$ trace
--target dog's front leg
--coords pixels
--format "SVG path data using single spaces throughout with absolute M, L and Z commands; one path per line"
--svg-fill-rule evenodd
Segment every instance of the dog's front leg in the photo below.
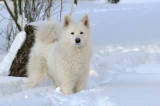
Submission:
M 76 90 L 75 88 L 76 92 L 76 93 L 81 91 L 85 89 L 86 88 L 86 84 L 88 76 L 87 74 L 83 75 L 85 74 L 81 75 L 76 85 Z
M 61 92 L 66 95 L 68 95 L 74 93 L 73 90 L 74 86 L 74 82 L 73 79 L 70 78 L 69 80 L 68 78 L 66 79 L 62 82 L 61 88 Z

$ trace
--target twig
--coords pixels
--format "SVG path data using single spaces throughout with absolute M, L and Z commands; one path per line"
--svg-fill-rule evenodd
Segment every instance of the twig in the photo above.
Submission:
M 19 14 L 22 15 L 22 0 L 18 0 L 19 8 Z
M 0 15 L 0 16 L 4 18 L 10 20 L 14 20 L 6 17 L 5 17 L 1 14 Z
M 14 16 L 7 3 L 6 0 L 4 0 L 4 3 L 7 8 L 8 11 L 15 23 L 19 31 L 23 31 L 22 30 L 19 24 L 18 23 L 16 18 L 18 18 L 18 16 Z M 16 1 L 17 0 L 15 0 L 15 1 Z M 16 12 L 16 9 L 15 10 Z
M 60 12 L 61 11 L 58 11 L 52 14 L 53 15 L 54 15 Z M 63 9 L 65 10 L 62 10 L 63 13 L 66 9 Z

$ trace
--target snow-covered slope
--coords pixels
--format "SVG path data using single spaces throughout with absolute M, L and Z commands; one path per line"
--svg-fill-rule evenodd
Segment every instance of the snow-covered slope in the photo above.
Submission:
M 91 21 L 93 42 L 94 46 L 93 51 L 93 59 L 92 59 L 90 72 L 86 90 L 79 93 L 65 96 L 59 92 L 59 88 L 54 88 L 51 82 L 47 81 L 42 85 L 33 89 L 29 90 L 25 90 L 25 82 L 28 78 L 17 78 L 4 76 L 0 76 L 0 106 L 13 106 L 11 105 L 20 106 L 77 106 L 158 106 L 160 103 L 159 99 L 160 97 L 160 34 L 159 26 L 160 28 L 160 0 L 134 0 L 121 0 L 121 3 L 114 5 L 99 3 L 79 2 L 79 4 L 75 11 L 74 20 L 79 20 L 81 16 L 85 13 L 89 14 Z M 72 5 L 66 3 L 69 8 Z
M 20 105 L 29 106 L 27 105 L 34 106 L 36 105 L 41 106 L 73 106 L 77 105 L 84 106 L 143 106 L 141 105 L 148 106 L 157 106 L 160 102 L 159 100 L 160 96 L 160 91 L 159 93 L 160 86 L 159 81 L 160 83 L 160 55 L 158 55 L 159 51 L 153 45 L 143 46 L 130 47 L 116 46 L 108 46 L 96 49 L 94 52 L 93 59 L 91 64 L 91 68 L 90 72 L 89 79 L 86 90 L 76 94 L 66 96 L 60 93 L 59 90 L 54 88 L 50 81 L 46 81 L 45 84 L 31 90 L 26 90 L 24 89 L 26 78 L 20 78 L 8 77 L 0 76 L 0 106 L 9 106 L 13 104 L 16 106 L 22 106 Z M 145 50 L 149 49 L 148 46 L 153 47 L 154 53 L 151 53 Z

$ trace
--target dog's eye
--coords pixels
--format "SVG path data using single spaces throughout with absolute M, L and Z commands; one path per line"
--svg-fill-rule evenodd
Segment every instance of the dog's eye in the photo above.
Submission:
M 74 35 L 74 32 L 71 32 L 72 35 Z
M 80 32 L 80 34 L 83 34 L 83 32 Z

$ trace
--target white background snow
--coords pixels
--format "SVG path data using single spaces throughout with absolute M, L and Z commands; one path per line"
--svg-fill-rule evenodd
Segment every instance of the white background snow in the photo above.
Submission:
M 93 55 L 88 83 L 85 91 L 80 92 L 76 94 L 68 95 L 67 96 L 60 93 L 59 90 L 54 88 L 50 81 L 47 81 L 42 85 L 31 90 L 25 90 L 24 85 L 27 78 L 19 78 L 4 76 L 0 75 L 0 106 L 58 106 L 160 106 L 160 28 L 160 0 L 121 0 L 120 4 L 115 4 L 113 5 L 102 2 L 79 2 L 73 17 L 75 21 L 78 21 L 83 14 L 87 12 L 90 17 L 90 21 L 92 30 L 93 50 Z M 4 68 L 3 60 L 4 54 L 0 55 L 1 66 L 0 64 L 0 73 L 2 73 Z M 71 8 L 72 3 L 66 3 L 66 8 Z M 62 14 L 69 13 L 70 10 L 67 10 Z M 2 23 L 0 27 L 3 27 Z

